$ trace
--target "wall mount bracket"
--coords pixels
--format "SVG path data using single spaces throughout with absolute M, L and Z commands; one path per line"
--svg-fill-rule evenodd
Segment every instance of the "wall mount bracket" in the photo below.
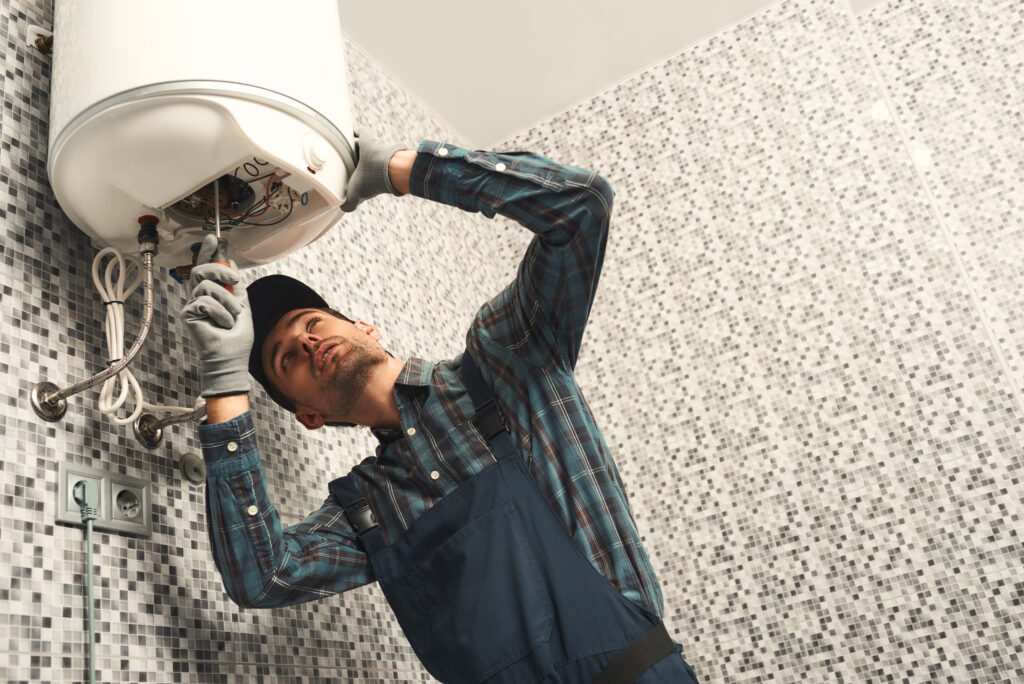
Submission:
M 195 485 L 200 485 L 204 483 L 206 479 L 206 470 L 205 463 L 202 457 L 192 452 L 186 452 L 180 458 L 178 464 L 180 470 L 185 479 Z
M 49 54 L 52 52 L 53 38 L 53 31 L 36 25 L 29 25 L 26 32 L 26 46 L 35 47 L 45 54 Z

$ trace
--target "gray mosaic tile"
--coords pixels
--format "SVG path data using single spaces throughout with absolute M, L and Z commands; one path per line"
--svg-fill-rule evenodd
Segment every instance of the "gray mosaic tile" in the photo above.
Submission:
M 1024 262 L 1020 257 L 1024 244 L 1021 197 L 1024 180 L 1024 145 L 1020 133 L 1024 120 L 1024 92 L 1018 75 L 1024 70 L 1024 7 L 1011 0 L 913 2 L 892 0 L 858 16 L 858 22 L 908 140 L 911 152 L 933 195 L 943 224 L 952 236 L 982 310 L 1019 390 L 1024 387 Z
M 1021 400 L 1000 359 L 1020 375 L 1013 253 L 1020 216 L 1014 183 L 1020 180 L 1013 74 L 1019 71 L 1019 6 L 1004 1 L 967 6 L 894 0 L 853 18 L 840 0 L 784 1 L 504 143 L 504 149 L 528 149 L 600 171 L 616 186 L 616 208 L 602 279 L 577 373 L 623 475 L 641 532 L 663 584 L 668 625 L 703 681 L 1010 681 L 1024 677 L 1021 564 Z M 0 370 L 8 402 L 0 415 L 0 594 L 1 680 L 82 681 L 85 671 L 84 533 L 52 522 L 59 462 L 99 466 L 153 482 L 154 534 L 148 539 L 98 533 L 95 541 L 101 680 L 135 682 L 304 681 L 428 681 L 376 586 L 327 600 L 272 611 L 242 610 L 226 599 L 210 554 L 202 489 L 181 482 L 175 460 L 199 447 L 191 427 L 170 428 L 165 445 L 150 452 L 95 413 L 95 391 L 75 398 L 61 423 L 41 425 L 23 398 L 40 377 L 68 384 L 103 365 L 101 314 L 88 271 L 95 247 L 61 215 L 45 178 L 49 60 L 19 46 L 27 24 L 49 24 L 50 3 L 28 0 L 1 5 L 3 109 L 0 113 Z M 312 282 L 345 312 L 378 325 L 394 355 L 442 359 L 458 353 L 475 308 L 509 281 L 531 236 L 522 229 L 406 198 L 384 198 L 361 208 L 321 241 L 251 275 L 285 272 Z M 372 438 L 360 431 L 307 432 L 261 395 L 253 400 L 270 488 L 284 521 L 298 521 L 323 501 L 322 484 L 373 451 Z M 348 63 L 356 119 L 387 140 L 459 139 L 354 45 Z M 156 289 L 158 319 L 136 374 L 152 402 L 188 405 L 199 388 L 188 337 L 177 315 L 184 294 L 177 284 L 162 278 Z M 893 120 L 869 58 L 897 104 Z M 931 164 L 921 177 L 918 141 L 931 151 Z M 894 121 L 913 133 L 909 151 Z
M 597 303 L 577 373 L 614 452 L 664 588 L 667 616 L 698 674 L 713 681 L 856 679 L 963 680 L 1020 674 L 1020 606 L 988 594 L 994 582 L 1007 582 L 1020 565 L 1021 404 L 960 272 L 956 252 L 935 220 L 936 211 L 893 122 L 843 3 L 784 2 L 503 144 L 510 148 L 541 148 L 554 158 L 574 157 L 608 175 L 617 191 L 615 215 Z M 979 612 L 984 650 L 962 632 L 969 611 Z M 965 597 L 955 605 L 922 600 L 953 587 Z M 512 227 L 502 248 L 515 255 L 525 243 Z

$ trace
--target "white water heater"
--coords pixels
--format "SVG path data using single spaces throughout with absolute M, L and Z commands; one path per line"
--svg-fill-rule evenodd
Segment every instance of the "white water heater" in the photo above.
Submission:
M 337 0 L 305 0 L 299 3 L 251 0 L 55 0 L 48 176 L 59 204 L 72 221 L 99 244 L 136 254 L 139 216 L 157 215 L 160 244 L 156 264 L 172 267 L 192 264 L 192 249 L 220 219 L 222 234 L 229 242 L 231 255 L 242 267 L 272 261 L 317 239 L 338 222 L 346 184 L 355 162 L 345 59 Z

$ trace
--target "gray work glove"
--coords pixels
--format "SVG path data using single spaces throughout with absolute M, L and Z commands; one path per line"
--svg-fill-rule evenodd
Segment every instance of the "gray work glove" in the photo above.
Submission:
M 181 312 L 199 353 L 202 369 L 202 397 L 211 397 L 250 392 L 248 363 L 254 335 L 252 318 L 246 293 L 239 284 L 239 271 L 234 261 L 227 262 L 226 242 L 211 234 L 205 237 L 198 254 L 196 266 L 192 270 L 189 283 L 191 294 Z M 224 285 L 233 285 L 233 295 Z
M 408 145 L 381 143 L 367 128 L 359 128 L 354 131 L 357 161 L 354 173 L 349 179 L 345 198 L 341 208 L 344 212 L 353 212 L 362 201 L 384 193 L 390 193 L 394 195 L 401 195 L 391 184 L 388 171 L 388 165 L 391 158 L 398 150 L 411 149 Z

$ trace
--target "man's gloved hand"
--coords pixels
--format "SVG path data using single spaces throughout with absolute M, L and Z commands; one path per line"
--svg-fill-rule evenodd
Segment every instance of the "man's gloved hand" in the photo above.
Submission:
M 340 208 L 346 212 L 353 212 L 362 201 L 386 192 L 395 195 L 402 195 L 393 186 L 389 178 L 388 165 L 391 158 L 398 151 L 411 148 L 406 145 L 381 143 L 367 128 L 360 128 L 355 131 L 355 143 L 357 158 L 355 170 L 348 182 L 345 199 Z
M 211 262 L 226 261 L 226 242 L 211 234 L 205 237 L 198 254 L 196 266 L 192 269 L 190 280 L 191 296 L 181 312 L 199 352 L 202 368 L 202 397 L 211 397 L 250 392 L 248 361 L 253 341 L 253 322 L 245 289 L 239 286 L 239 271 L 234 261 L 226 265 Z M 228 292 L 224 285 L 234 285 L 234 294 Z

